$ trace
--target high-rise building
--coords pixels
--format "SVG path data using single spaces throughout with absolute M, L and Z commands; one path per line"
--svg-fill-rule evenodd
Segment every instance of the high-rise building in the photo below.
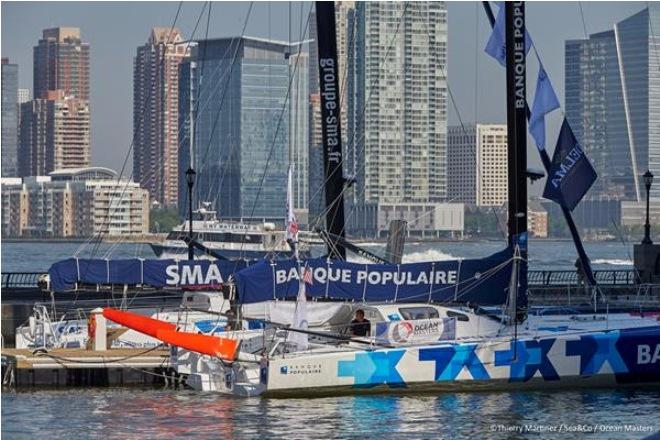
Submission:
M 599 177 L 589 195 L 593 197 L 615 197 L 621 200 L 641 201 L 645 191 L 641 176 L 648 169 L 660 176 L 660 32 L 660 5 L 651 2 L 649 7 L 626 19 L 614 24 L 613 29 L 590 35 L 588 39 L 565 41 L 565 83 L 566 115 L 578 139 L 593 162 Z M 652 191 L 653 197 L 660 197 L 660 188 L 657 184 Z
M 401 3 L 397 2 L 357 2 L 355 12 L 355 42 L 348 55 L 350 91 L 348 98 L 348 144 L 346 150 L 346 172 L 357 177 L 352 203 L 358 208 L 350 208 L 347 217 L 356 209 L 366 214 L 352 228 L 359 233 L 369 234 L 372 221 L 367 219 L 368 205 L 391 204 L 441 203 L 447 199 L 447 26 L 447 11 L 444 2 Z
M 18 91 L 18 103 L 19 105 L 31 100 L 30 89 L 25 89 L 19 88 Z
M 183 39 L 179 30 L 168 28 L 153 28 L 146 44 L 138 47 L 134 62 L 133 92 L 133 173 L 135 180 L 150 191 L 152 199 L 165 206 L 177 206 L 179 186 L 178 158 L 179 140 L 178 124 L 179 120 L 179 65 L 188 55 L 188 44 L 182 44 Z
M 235 37 L 199 41 L 193 50 L 190 61 L 182 65 L 181 87 L 190 90 L 190 99 L 180 99 L 179 114 L 190 115 L 191 107 L 199 112 L 191 118 L 194 120 L 192 158 L 184 157 L 180 166 L 185 167 L 192 163 L 197 174 L 194 202 L 212 202 L 221 218 L 265 218 L 283 221 L 285 210 L 286 184 L 290 153 L 289 114 L 292 108 L 287 99 L 289 84 L 289 53 L 297 53 L 297 46 L 284 42 L 248 37 Z M 306 75 L 307 63 L 298 63 L 299 75 Z M 289 99 L 299 92 L 292 90 Z M 183 83 L 187 78 L 192 84 Z M 182 133 L 187 129 L 182 125 Z M 293 88 L 297 81 L 292 81 Z
M 34 98 L 42 98 L 45 92 L 52 90 L 63 90 L 65 95 L 84 100 L 89 100 L 89 65 L 90 47 L 88 43 L 82 42 L 79 28 L 67 27 L 44 29 L 42 38 L 34 48 L 33 83 Z
M 18 64 L 10 64 L 8 58 L 2 58 L 1 63 L 2 95 L 1 102 L 1 142 L 2 146 L 1 157 L 2 162 L 1 169 L 1 173 L 2 177 L 8 177 L 17 176 L 18 132 Z
M 18 158 L 19 176 L 43 176 L 55 170 L 85 167 L 90 166 L 90 122 L 89 101 L 64 95 L 64 91 L 58 90 L 44 92 L 43 98 L 35 99 L 21 104 L 20 144 Z
M 448 196 L 451 201 L 468 203 L 480 206 L 500 206 L 507 203 L 508 195 L 507 126 L 499 124 L 472 124 L 449 127 L 447 147 L 448 155 Z
M 88 237 L 101 233 L 113 236 L 138 236 L 148 233 L 149 223 L 149 194 L 136 183 L 123 179 L 118 179 L 117 173 L 109 169 L 98 167 L 91 167 L 55 171 L 46 176 L 35 176 L 22 178 L 2 178 L 1 183 L 2 207 L 2 236 L 17 237 L 33 236 L 42 237 Z

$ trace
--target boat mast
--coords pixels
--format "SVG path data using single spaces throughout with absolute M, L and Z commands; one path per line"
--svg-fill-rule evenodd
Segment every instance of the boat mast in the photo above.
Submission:
M 516 314 L 526 308 L 526 290 L 525 281 L 527 274 L 526 268 L 527 252 L 527 183 L 526 179 L 527 159 L 526 151 L 527 147 L 526 88 L 525 6 L 523 0 L 514 2 L 505 2 L 506 65 L 507 99 L 508 172 L 508 243 L 514 251 L 514 255 L 520 255 L 519 266 L 516 272 L 520 275 L 516 287 Z
M 340 112 L 339 67 L 337 60 L 337 53 L 335 7 L 333 1 L 318 1 L 314 3 L 316 8 L 318 59 L 322 129 L 325 186 L 326 220 L 326 230 L 333 236 L 345 238 L 343 189 L 344 185 L 341 133 Z M 346 253 L 344 246 L 340 240 L 331 239 L 328 243 L 328 255 L 333 258 L 345 259 Z
M 565 206 L 560 205 L 561 209 L 570 232 L 579 257 L 580 263 L 586 279 L 590 286 L 596 286 L 596 281 L 591 266 L 590 261 L 587 255 L 571 213 Z M 544 149 L 540 151 L 541 159 L 546 173 L 549 173 L 551 166 L 551 160 L 547 151 Z M 482 2 L 492 28 L 495 26 L 495 18 L 488 0 Z M 530 119 L 531 113 L 528 105 L 525 103 L 525 111 L 527 120 Z

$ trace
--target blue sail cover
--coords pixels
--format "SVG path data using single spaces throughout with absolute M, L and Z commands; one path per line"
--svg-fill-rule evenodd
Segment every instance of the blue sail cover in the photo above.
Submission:
M 390 301 L 403 302 L 452 301 L 485 305 L 498 305 L 506 303 L 512 270 L 512 250 L 509 248 L 485 258 L 403 264 L 364 264 L 318 258 L 303 261 L 302 265 L 311 268 L 313 277 L 312 284 L 307 286 L 307 296 L 314 298 L 324 298 L 363 301 Z M 263 260 L 234 274 L 239 302 L 252 303 L 278 299 L 295 299 L 299 288 L 298 264 L 293 260 L 269 261 Z M 518 306 L 526 306 L 526 282 L 522 282 L 518 298 Z M 522 263 L 520 281 L 526 281 L 526 269 Z
M 244 269 L 248 264 L 244 261 L 228 261 L 156 259 L 81 259 L 71 258 L 54 263 L 49 270 L 51 289 L 56 292 L 71 290 L 75 288 L 77 284 L 95 284 L 144 285 L 158 288 L 169 287 L 197 287 L 220 286 L 227 281 L 228 277 L 238 270 Z

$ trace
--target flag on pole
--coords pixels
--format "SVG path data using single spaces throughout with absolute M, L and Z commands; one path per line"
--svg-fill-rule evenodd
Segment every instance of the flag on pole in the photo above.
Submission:
M 499 9 L 493 29 L 490 37 L 485 48 L 486 53 L 497 60 L 504 68 L 506 65 L 506 49 L 505 26 L 505 11 L 504 2 L 497 2 Z M 531 38 L 526 30 L 525 33 L 525 37 L 526 53 L 528 53 L 532 45 Z
M 535 140 L 538 149 L 541 150 L 545 149 L 545 115 L 560 107 L 558 99 L 546 73 L 541 63 L 539 71 L 533 105 L 531 111 L 529 126 L 529 132 Z
M 287 210 L 285 222 L 286 228 L 286 239 L 294 248 L 296 259 L 298 258 L 298 254 L 297 247 L 299 226 L 294 212 L 293 197 L 293 171 L 291 165 L 288 170 L 287 196 L 286 201 L 286 210 Z
M 566 207 L 572 211 L 596 180 L 597 175 L 586 155 L 576 138 L 566 119 L 564 118 L 544 190 L 543 197 L 554 201 Z
M 311 284 L 312 272 L 309 267 L 305 267 L 302 271 L 299 284 L 299 290 L 296 302 L 296 306 L 294 312 L 294 316 L 292 322 L 292 328 L 302 330 L 307 330 L 308 328 L 307 306 L 306 293 L 306 285 Z M 308 349 L 308 336 L 306 333 L 296 332 L 289 332 L 288 340 L 297 346 L 297 350 L 302 351 Z

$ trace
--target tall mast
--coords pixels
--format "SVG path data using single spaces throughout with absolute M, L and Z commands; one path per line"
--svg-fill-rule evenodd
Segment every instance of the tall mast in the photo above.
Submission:
M 345 238 L 343 189 L 344 185 L 341 134 L 340 109 L 339 68 L 337 58 L 337 51 L 335 10 L 334 1 L 318 1 L 314 3 L 316 8 L 318 59 L 322 129 L 325 186 L 326 214 L 326 229 L 331 235 L 342 239 Z M 344 246 L 339 240 L 332 239 L 328 243 L 328 255 L 333 258 L 345 259 L 346 253 Z
M 591 266 L 590 261 L 587 255 L 578 231 L 569 209 L 562 205 L 560 205 L 563 214 L 567 225 L 571 234 L 579 259 L 581 265 L 586 278 L 587 283 L 592 286 L 596 286 L 596 281 Z M 541 159 L 546 173 L 550 173 L 551 164 L 551 160 L 546 150 L 544 149 L 540 151 Z M 495 18 L 490 5 L 489 1 L 483 1 L 482 3 L 488 17 L 491 27 L 495 27 Z M 527 119 L 529 120 L 531 113 L 528 105 L 526 104 L 525 110 Z
M 508 241 L 515 254 L 520 256 L 520 270 L 516 271 L 519 275 L 518 279 L 521 284 L 525 282 L 527 274 L 526 268 L 527 252 L 527 183 L 526 179 L 527 161 L 526 77 L 525 16 L 525 7 L 522 1 L 505 2 L 506 66 L 507 94 L 508 170 Z M 526 308 L 526 286 L 519 286 L 518 291 L 517 309 Z

